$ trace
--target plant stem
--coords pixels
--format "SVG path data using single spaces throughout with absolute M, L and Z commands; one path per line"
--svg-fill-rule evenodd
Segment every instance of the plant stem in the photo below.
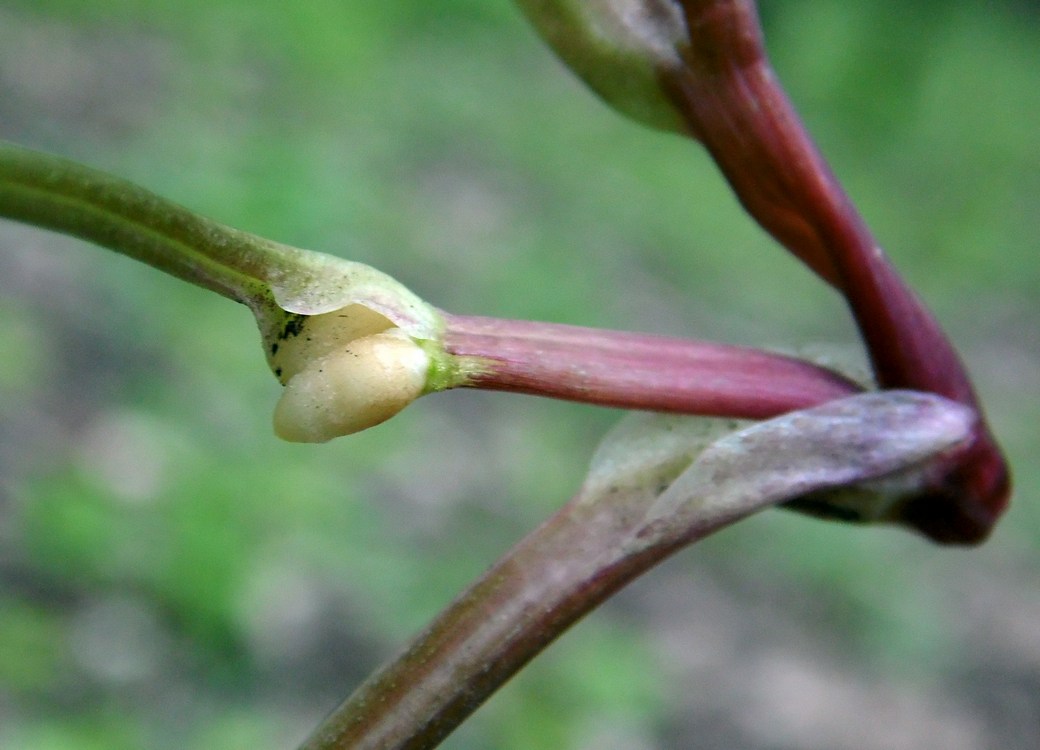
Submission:
M 273 343 L 297 315 L 321 315 L 357 303 L 372 309 L 418 339 L 434 339 L 441 325 L 435 309 L 395 280 L 373 268 L 330 255 L 285 245 L 214 222 L 128 181 L 60 158 L 0 142 L 0 215 L 94 242 L 251 307 L 267 343 Z
M 393 661 L 376 673 L 325 720 L 300 750 L 424 750 L 434 747 L 507 680 L 574 623 L 620 588 L 677 550 L 767 506 L 804 495 L 906 471 L 938 459 L 970 437 L 972 412 L 941 397 L 914 393 L 868 393 L 757 424 L 703 448 L 678 438 L 667 449 L 651 451 L 643 465 L 612 467 L 616 455 L 633 456 L 624 437 L 572 501 L 513 548 L 452 604 Z
M 621 408 L 761 420 L 859 392 L 863 387 L 834 372 L 798 359 L 751 348 L 643 334 L 612 331 L 557 324 L 444 314 L 445 324 L 444 343 L 446 351 L 457 356 L 478 358 L 475 367 L 469 368 L 463 386 L 524 393 Z
M 661 82 L 687 121 L 691 134 L 707 147 L 749 213 L 810 268 L 844 294 L 867 346 L 879 385 L 884 388 L 908 388 L 937 393 L 979 410 L 978 402 L 964 365 L 936 320 L 896 272 L 809 137 L 772 71 L 766 55 L 754 3 L 750 0 L 681 0 L 687 19 L 689 46 L 683 50 L 685 65 L 660 71 Z M 956 473 L 941 480 L 942 487 L 925 499 L 917 522 L 930 524 L 929 534 L 943 541 L 977 542 L 984 538 L 1007 505 L 1011 485 L 1004 459 L 985 423 L 980 420 L 975 448 Z
M 694 134 L 707 147 L 751 215 L 813 270 L 844 293 L 865 338 L 882 387 L 925 389 L 973 406 L 977 404 L 967 375 L 953 348 L 934 319 L 893 268 L 810 138 L 768 63 L 753 2 L 746 0 L 684 0 L 690 37 L 685 66 L 664 79 Z
M 457 600 L 394 662 L 372 677 L 303 746 L 305 750 L 419 748 L 434 747 L 495 690 L 576 620 L 624 582 L 609 572 L 625 530 L 614 525 L 610 509 L 586 507 L 574 501 L 519 544 Z
M 210 221 L 131 182 L 55 156 L 0 142 L 0 215 L 97 243 L 236 301 L 249 304 L 268 294 L 262 280 L 269 278 L 274 269 L 291 270 L 292 248 Z

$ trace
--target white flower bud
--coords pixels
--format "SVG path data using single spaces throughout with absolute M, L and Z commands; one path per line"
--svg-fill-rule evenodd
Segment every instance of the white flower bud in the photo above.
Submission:
M 275 432 L 283 439 L 295 442 L 324 442 L 341 435 L 350 434 L 381 423 L 401 410 L 424 392 L 430 364 L 429 355 L 401 329 L 391 329 L 360 337 L 306 362 L 299 370 L 290 376 L 274 414 Z

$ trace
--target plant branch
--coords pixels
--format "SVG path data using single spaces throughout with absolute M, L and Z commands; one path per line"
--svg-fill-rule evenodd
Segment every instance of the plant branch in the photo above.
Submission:
M 434 747 L 500 686 L 571 625 L 627 583 L 679 549 L 765 507 L 804 495 L 898 474 L 906 484 L 930 462 L 940 460 L 971 437 L 973 412 L 943 398 L 919 393 L 891 392 L 863 394 L 760 423 L 704 446 L 712 437 L 699 420 L 636 414 L 600 447 L 585 485 L 571 502 L 517 545 L 453 603 L 393 661 L 370 678 L 313 733 L 300 750 L 423 750 Z
M 128 181 L 55 156 L 0 142 L 0 216 L 78 237 L 122 253 L 236 301 L 246 303 L 261 292 L 258 282 L 280 258 L 277 243 L 213 222 Z
M 973 406 L 977 405 L 968 376 L 957 355 L 938 324 L 896 272 L 834 176 L 793 109 L 767 59 L 753 1 L 745 0 L 684 0 L 690 39 L 683 68 L 663 74 L 663 80 L 696 137 L 707 147 L 749 213 L 806 264 L 845 295 L 865 339 L 882 387 L 924 389 Z
M 444 314 L 444 347 L 449 354 L 477 360 L 463 368 L 465 386 L 531 394 L 614 407 L 733 418 L 762 419 L 844 397 L 862 390 L 862 386 L 832 371 L 795 358 L 751 348 L 636 333 L 629 333 L 557 324 Z
M 380 314 L 369 334 L 395 323 L 416 339 L 425 339 L 432 366 L 425 391 L 461 386 L 526 393 L 616 407 L 740 418 L 766 418 L 855 393 L 862 387 L 829 370 L 789 357 L 748 348 L 562 325 L 450 315 L 435 310 L 379 271 L 321 254 L 289 247 L 210 221 L 133 183 L 54 156 L 0 143 L 0 215 L 90 240 L 250 306 L 258 317 L 270 365 L 282 382 L 307 364 L 348 345 L 359 337 L 352 320 L 366 317 L 350 304 L 360 304 Z M 284 432 L 322 440 L 343 431 L 332 428 Z M 302 337 L 298 313 L 314 315 Z M 319 392 L 331 392 L 324 367 Z
M 127 180 L 54 156 L 0 141 L 0 216 L 81 238 L 116 251 L 252 308 L 265 335 L 275 337 L 292 315 L 321 315 L 356 303 L 368 306 L 417 338 L 433 338 L 441 326 L 435 310 L 395 280 L 373 268 L 330 255 L 285 245 L 214 222 Z
M 909 388 L 940 394 L 981 411 L 966 369 L 937 321 L 896 272 L 813 143 L 783 91 L 767 59 L 753 0 L 682 0 L 689 40 L 682 52 L 684 64 L 659 70 L 661 83 L 686 121 L 691 134 L 707 147 L 745 207 L 757 221 L 820 276 L 838 288 L 846 298 L 870 354 L 878 384 L 883 388 Z M 948 476 L 936 478 L 936 486 L 923 496 L 908 521 L 939 541 L 975 543 L 984 539 L 1006 507 L 1010 493 L 1010 479 L 1003 455 L 984 421 L 980 420 L 974 447 Z

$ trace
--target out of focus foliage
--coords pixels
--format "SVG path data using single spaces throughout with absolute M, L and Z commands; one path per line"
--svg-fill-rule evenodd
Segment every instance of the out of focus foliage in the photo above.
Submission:
M 11 224 L 2 224 L 0 248 L 0 746 L 28 750 L 288 748 L 479 571 L 575 490 L 596 441 L 615 413 L 512 396 L 467 393 L 431 396 L 376 430 L 319 447 L 282 444 L 272 436 L 268 415 L 277 395 L 247 311 L 105 251 Z M 488 704 L 447 746 L 455 748 L 966 748 L 1031 746 L 1040 717 L 1040 461 L 1040 252 L 1040 15 L 1032 3 L 816 1 L 762 2 L 768 38 L 779 71 L 821 146 L 891 253 L 960 343 L 1017 473 L 1017 503 L 986 548 L 965 553 L 938 549 L 898 531 L 845 528 L 777 512 L 752 520 L 680 556 L 583 623 Z M 641 129 L 609 112 L 560 68 L 506 0 L 394 1 L 148 0 L 6 0 L 0 8 L 0 136 L 124 175 L 211 217 L 262 235 L 372 263 L 448 310 L 644 330 L 794 348 L 822 341 L 855 343 L 839 301 L 750 224 L 698 147 Z

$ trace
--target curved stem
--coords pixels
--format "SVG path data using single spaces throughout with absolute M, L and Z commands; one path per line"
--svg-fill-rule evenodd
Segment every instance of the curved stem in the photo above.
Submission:
M 754 3 L 749 0 L 684 0 L 690 37 L 685 66 L 664 75 L 664 81 L 697 138 L 707 147 L 750 214 L 815 272 L 844 293 L 867 344 L 881 387 L 925 389 L 976 407 L 976 400 L 968 377 L 954 349 L 932 315 L 897 274 L 809 136 L 771 68 L 764 47 Z
M 683 51 L 684 65 L 660 71 L 661 82 L 684 117 L 692 135 L 705 144 L 748 212 L 787 248 L 845 296 L 869 352 L 879 386 L 886 388 L 909 388 L 936 393 L 981 411 L 965 367 L 938 322 L 895 270 L 814 145 L 777 80 L 767 58 L 753 0 L 679 0 L 686 14 L 689 44 Z M 910 523 L 939 541 L 976 542 L 983 540 L 1008 504 L 1011 484 L 1005 460 L 987 425 L 980 419 L 975 447 L 958 470 L 937 480 L 934 492 L 925 494 Z
M 434 747 L 507 680 L 574 623 L 623 586 L 681 548 L 767 506 L 805 495 L 907 471 L 913 472 L 945 456 L 969 438 L 973 413 L 958 404 L 927 394 L 891 392 L 864 394 L 754 425 L 703 447 L 688 429 L 689 419 L 664 431 L 664 444 L 631 465 L 637 450 L 621 436 L 572 501 L 513 548 L 452 604 L 393 661 L 372 676 L 322 723 L 300 750 L 426 750 Z M 626 459 L 616 466 L 619 451 Z
M 211 290 L 246 305 L 269 295 L 263 282 L 276 272 L 292 270 L 292 248 L 210 221 L 131 182 L 55 156 L 0 142 L 0 216 L 61 232 L 108 247 L 189 282 Z

